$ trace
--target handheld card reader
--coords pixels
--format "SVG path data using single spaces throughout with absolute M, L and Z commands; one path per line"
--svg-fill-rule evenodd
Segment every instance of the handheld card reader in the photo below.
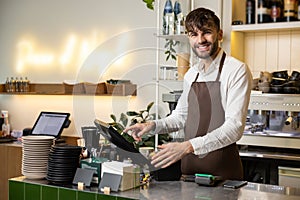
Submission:
M 209 186 L 214 186 L 220 179 L 221 181 L 221 177 L 220 176 L 216 176 L 209 174 L 195 174 L 195 182 L 200 185 Z

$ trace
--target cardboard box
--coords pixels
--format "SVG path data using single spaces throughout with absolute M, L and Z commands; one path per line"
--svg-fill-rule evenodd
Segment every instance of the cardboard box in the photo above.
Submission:
M 121 191 L 129 190 L 130 189 L 140 186 L 140 167 L 136 165 L 126 163 L 122 162 L 114 161 L 110 161 L 112 162 L 106 162 L 102 164 L 102 166 L 101 177 L 102 177 L 104 172 L 121 175 L 122 177 L 121 183 L 119 189 Z

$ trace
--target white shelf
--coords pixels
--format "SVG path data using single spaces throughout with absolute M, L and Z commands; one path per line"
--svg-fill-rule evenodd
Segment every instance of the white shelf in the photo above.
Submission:
M 295 21 L 293 22 L 285 22 L 267 23 L 255 24 L 237 25 L 232 25 L 232 31 L 249 32 L 254 32 L 265 31 L 269 32 L 274 31 L 282 31 L 295 30 L 299 30 L 300 32 L 300 21 Z
M 157 35 L 157 37 L 165 39 L 173 40 L 183 42 L 188 42 L 188 38 L 186 34 L 182 34 L 180 35 Z

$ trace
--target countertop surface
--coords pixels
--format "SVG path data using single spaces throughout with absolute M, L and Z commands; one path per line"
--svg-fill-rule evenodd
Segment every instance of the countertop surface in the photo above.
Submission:
M 294 188 L 281 186 L 261 184 L 253 183 L 249 183 L 241 188 L 235 189 L 225 188 L 221 185 L 213 187 L 201 186 L 193 182 L 173 181 L 163 181 L 159 182 L 153 181 L 146 185 L 133 189 L 127 191 L 119 192 L 111 192 L 110 196 L 122 197 L 134 199 L 152 199 L 150 200 L 171 199 L 173 200 L 178 199 L 236 199 L 270 199 L 274 200 L 295 199 L 300 199 L 300 188 Z M 29 180 L 22 176 L 10 180 L 16 181 L 20 181 L 30 183 L 34 183 L 44 185 L 48 185 L 47 180 Z M 93 188 L 86 188 L 85 190 L 88 192 L 94 192 L 101 193 L 97 187 Z M 77 186 L 63 186 L 70 188 L 77 189 Z M 58 185 L 53 187 L 59 187 Z

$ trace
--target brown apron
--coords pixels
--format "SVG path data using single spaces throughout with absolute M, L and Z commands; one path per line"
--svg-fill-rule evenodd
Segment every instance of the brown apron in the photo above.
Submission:
M 225 113 L 221 102 L 220 85 L 219 79 L 223 66 L 226 55 L 224 51 L 220 63 L 218 76 L 215 81 L 203 82 L 196 82 L 199 75 L 199 72 L 191 87 L 188 97 L 188 112 L 185 130 L 185 141 L 196 137 L 203 136 L 222 125 L 225 120 Z M 191 153 L 184 157 L 181 162 L 181 166 L 182 174 L 187 175 L 193 175 L 196 173 L 202 173 L 211 174 L 217 176 L 221 176 L 223 180 L 228 179 L 234 179 L 239 180 L 243 178 L 243 170 L 236 143 L 230 145 L 212 152 L 208 153 L 205 157 L 201 158 L 198 156 Z

